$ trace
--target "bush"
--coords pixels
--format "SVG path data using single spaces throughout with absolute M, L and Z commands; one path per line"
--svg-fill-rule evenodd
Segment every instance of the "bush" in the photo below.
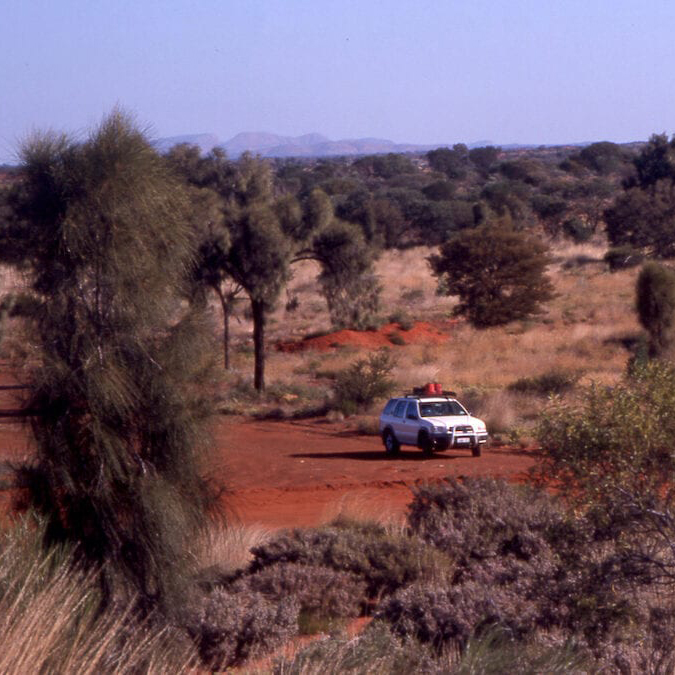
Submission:
M 394 365 L 394 361 L 389 351 L 382 349 L 367 357 L 358 360 L 346 369 L 337 373 L 334 384 L 335 402 L 336 407 L 346 414 L 353 414 L 360 410 L 365 410 L 378 399 L 385 398 L 394 390 L 395 382 L 390 378 Z
M 673 342 L 673 324 L 675 320 L 675 271 L 653 262 L 648 262 L 643 266 L 636 283 L 636 306 L 640 322 L 650 335 L 650 356 L 658 356 L 664 353 Z
M 517 589 L 511 589 L 507 586 L 485 586 L 481 583 L 466 583 L 451 587 L 416 584 L 400 591 L 386 601 L 377 613 L 376 618 L 388 621 L 394 632 L 402 637 L 411 637 L 423 643 L 430 643 L 439 654 L 451 646 L 464 647 L 471 636 L 478 635 L 487 628 L 497 626 L 508 631 L 512 638 L 521 639 L 533 632 L 538 619 L 535 605 L 528 598 L 520 596 Z
M 356 576 L 366 584 L 364 600 L 391 593 L 401 587 L 421 579 L 429 580 L 445 576 L 451 572 L 452 566 L 448 559 L 415 537 L 391 534 L 383 526 L 373 523 L 362 524 L 340 518 L 331 525 L 309 530 L 294 530 L 252 550 L 254 557 L 249 570 L 254 573 L 272 566 L 289 563 L 329 568 Z
M 569 496 L 590 503 L 598 501 L 609 505 L 616 500 L 618 491 L 627 491 L 642 503 L 657 496 L 660 490 L 670 482 L 675 465 L 671 450 L 675 445 L 675 367 L 663 363 L 651 362 L 644 366 L 637 365 L 625 379 L 614 387 L 591 386 L 580 404 L 567 404 L 556 400 L 542 415 L 538 425 L 537 435 L 545 452 L 538 468 L 539 473 L 547 480 L 561 481 Z
M 408 523 L 413 533 L 452 556 L 463 577 L 477 561 L 490 559 L 500 555 L 513 555 L 522 560 L 530 560 L 549 546 L 547 535 L 563 523 L 563 515 L 557 504 L 542 491 L 527 487 L 515 488 L 502 481 L 489 478 L 473 478 L 460 482 L 452 478 L 447 485 L 422 487 L 414 490 L 414 498 L 409 508 Z
M 400 639 L 392 634 L 382 621 L 373 621 L 360 636 L 352 638 L 338 636 L 311 643 L 289 660 L 280 660 L 276 662 L 274 670 L 275 675 L 323 675 L 327 673 L 347 673 L 362 675 L 368 673 L 425 673 L 431 675 L 439 675 L 448 671 L 442 665 L 434 660 L 428 650 L 419 643 L 411 639 Z
M 642 263 L 645 256 L 640 250 L 628 245 L 611 248 L 605 254 L 604 259 L 611 271 L 615 271 L 634 267 Z
M 461 231 L 440 248 L 439 254 L 430 256 L 429 261 L 433 273 L 438 279 L 438 294 L 459 296 L 459 303 L 454 310 L 454 315 L 464 315 L 476 328 L 501 325 L 514 320 L 525 319 L 541 312 L 541 305 L 554 297 L 552 283 L 545 273 L 549 260 L 545 246 L 525 233 L 516 231 L 508 223 L 486 224 L 474 229 Z
M 282 645 L 297 633 L 298 606 L 293 598 L 285 598 L 273 604 L 261 594 L 248 592 L 234 592 L 224 589 L 218 589 L 209 594 L 190 621 L 189 628 L 199 647 L 201 658 L 212 668 L 222 670 L 268 652 Z
M 336 570 L 329 567 L 307 565 L 294 563 L 278 563 L 237 580 L 232 587 L 237 592 L 261 593 L 270 603 L 277 604 L 288 598 L 293 598 L 298 604 L 301 611 L 323 618 L 355 617 L 361 613 L 366 595 L 366 582 L 352 573 Z
M 490 479 L 474 479 L 419 490 L 412 504 L 409 519 L 412 529 L 422 537 L 455 557 L 456 571 L 452 587 L 415 585 L 396 593 L 381 609 L 378 615 L 392 622 L 397 630 L 406 631 L 439 647 L 453 642 L 462 647 L 472 635 L 479 635 L 486 627 L 496 625 L 506 629 L 513 638 L 522 639 L 544 629 L 576 637 L 595 647 L 608 639 L 619 640 L 645 600 L 636 596 L 640 576 L 628 565 L 622 568 L 619 543 L 605 537 L 590 519 L 566 515 L 557 502 L 542 490 L 516 487 Z
M 577 216 L 564 221 L 562 227 L 564 235 L 570 238 L 576 243 L 584 243 L 590 240 L 594 232 L 593 227 L 579 218 Z
M 537 376 L 526 378 L 521 378 L 509 384 L 507 390 L 515 392 L 542 395 L 561 394 L 573 389 L 579 380 L 580 374 L 557 370 L 553 370 Z

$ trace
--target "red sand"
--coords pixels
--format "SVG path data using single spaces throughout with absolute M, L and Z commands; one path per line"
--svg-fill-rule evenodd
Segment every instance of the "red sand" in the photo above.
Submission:
M 467 450 L 448 450 L 426 458 L 418 449 L 406 448 L 394 459 L 385 456 L 380 438 L 357 435 L 349 430 L 347 421 L 330 423 L 322 419 L 297 421 L 251 421 L 240 418 L 220 417 L 214 428 L 214 460 L 208 468 L 210 473 L 225 483 L 230 492 L 225 499 L 233 521 L 272 528 L 314 525 L 335 517 L 342 507 L 351 512 L 399 519 L 403 517 L 415 486 L 440 481 L 449 476 L 492 475 L 518 481 L 535 460 L 531 452 L 509 447 L 485 449 L 482 458 L 473 458 Z M 27 429 L 14 421 L 0 424 L 0 459 L 19 460 L 27 456 Z M 0 490 L 0 507 L 8 508 L 9 492 Z
M 436 324 L 418 321 L 414 323 L 409 330 L 403 330 L 399 323 L 390 323 L 383 326 L 378 330 L 368 331 L 343 330 L 316 337 L 305 338 L 299 341 L 277 343 L 276 349 L 283 352 L 293 352 L 309 350 L 325 351 L 335 348 L 347 346 L 353 346 L 371 349 L 399 344 L 442 344 L 450 338 L 450 332 L 457 321 L 447 321 Z

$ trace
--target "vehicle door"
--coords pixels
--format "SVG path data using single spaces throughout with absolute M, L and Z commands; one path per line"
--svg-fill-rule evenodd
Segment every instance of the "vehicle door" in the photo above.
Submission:
M 416 444 L 417 440 L 420 423 L 418 404 L 417 400 L 408 401 L 407 405 L 401 426 L 401 433 L 396 435 L 400 440 L 400 442 L 408 444 Z
M 392 414 L 391 421 L 391 426 L 399 443 L 406 443 L 406 410 L 408 401 L 400 400 L 396 405 Z

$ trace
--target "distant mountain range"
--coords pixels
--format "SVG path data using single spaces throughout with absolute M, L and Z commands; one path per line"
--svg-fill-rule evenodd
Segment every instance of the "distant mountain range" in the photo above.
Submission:
M 453 145 L 445 143 L 424 145 L 403 143 L 396 143 L 390 140 L 374 138 L 346 139 L 333 141 L 318 133 L 313 133 L 292 137 L 263 132 L 243 132 L 224 142 L 220 142 L 216 135 L 208 133 L 177 136 L 157 139 L 155 145 L 161 153 L 179 143 L 187 143 L 199 146 L 204 153 L 215 147 L 223 148 L 229 157 L 235 158 L 247 151 L 267 157 L 321 157 L 378 154 L 385 153 L 424 152 L 439 147 Z M 469 148 L 490 145 L 491 141 L 481 141 L 469 144 Z

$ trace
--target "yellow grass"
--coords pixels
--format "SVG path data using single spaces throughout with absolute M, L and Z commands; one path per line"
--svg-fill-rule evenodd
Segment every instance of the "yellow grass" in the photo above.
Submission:
M 618 342 L 619 337 L 638 333 L 640 329 L 634 312 L 634 286 L 638 269 L 609 273 L 601 261 L 606 247 L 601 244 L 576 245 L 565 243 L 553 247 L 554 262 L 549 269 L 557 294 L 542 316 L 527 322 L 516 322 L 503 327 L 478 330 L 461 321 L 444 345 L 410 345 L 393 348 L 398 364 L 395 375 L 400 386 L 405 389 L 430 380 L 440 381 L 449 389 L 459 389 L 478 386 L 489 389 L 499 389 L 519 378 L 535 376 L 554 369 L 581 372 L 583 383 L 593 380 L 610 383 L 624 372 L 629 353 Z M 377 269 L 383 288 L 382 316 L 386 317 L 397 311 L 406 311 L 411 318 L 425 320 L 449 318 L 456 300 L 435 295 L 436 284 L 425 260 L 434 249 L 416 248 L 410 250 L 385 252 L 378 263 Z M 292 293 L 297 293 L 301 306 L 294 312 L 286 312 L 283 306 L 277 307 L 269 327 L 269 340 L 295 339 L 312 332 L 330 329 L 326 308 L 315 283 L 316 267 L 309 263 L 298 269 L 290 286 Z M 268 353 L 268 381 L 299 381 L 311 361 L 322 369 L 333 370 L 342 368 L 364 352 L 354 349 L 344 349 L 328 354 L 313 353 L 281 354 L 271 348 Z M 250 343 L 250 324 L 237 325 L 236 341 L 241 344 Z M 244 374 L 252 365 L 250 354 L 239 354 L 235 366 Z M 580 255 L 599 262 L 566 269 L 565 264 Z M 409 291 L 417 291 L 412 301 L 408 300 Z

